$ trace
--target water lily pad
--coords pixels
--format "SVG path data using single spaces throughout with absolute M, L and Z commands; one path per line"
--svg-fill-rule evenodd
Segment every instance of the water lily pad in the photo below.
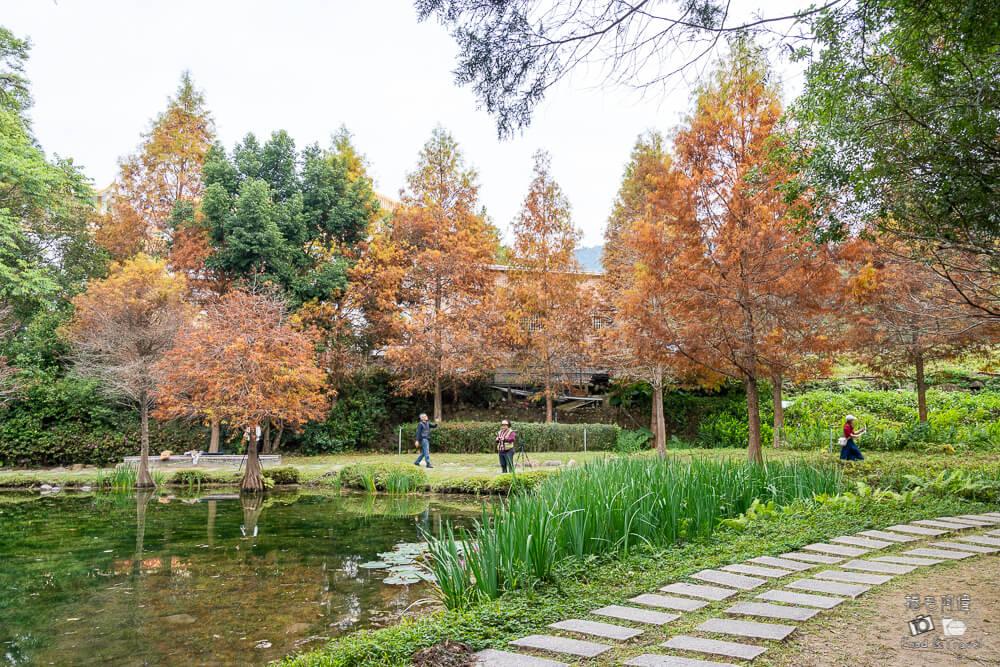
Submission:
M 383 561 L 370 561 L 360 564 L 359 567 L 367 569 L 381 569 L 388 568 L 391 564 Z
M 388 569 L 389 572 L 398 573 L 416 573 L 420 571 L 419 568 L 414 565 L 396 565 L 398 566 L 393 566 Z
M 383 583 L 390 585 L 409 585 L 417 583 L 421 580 L 419 576 L 404 574 L 397 574 L 383 580 Z

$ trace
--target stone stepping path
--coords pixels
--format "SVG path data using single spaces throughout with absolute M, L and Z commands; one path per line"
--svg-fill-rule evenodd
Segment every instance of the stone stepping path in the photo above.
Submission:
M 692 578 L 711 583 L 734 587 L 743 590 L 751 590 L 767 583 L 764 579 L 740 575 L 729 572 L 714 570 L 703 570 L 690 575 Z
M 680 614 L 673 614 L 632 607 L 621 606 L 617 605 L 610 605 L 590 612 L 593 614 L 652 625 L 664 625 L 680 617 Z
M 807 550 L 838 555 L 838 556 L 853 557 L 861 556 L 869 551 L 866 549 L 820 543 L 815 543 L 801 547 Z
M 785 620 L 804 621 L 808 620 L 821 611 L 816 609 L 780 605 L 764 602 L 748 602 L 740 602 L 725 610 L 725 613 L 736 615 L 753 616 Z
M 962 517 L 937 517 L 936 520 L 948 523 L 952 523 L 971 526 L 974 527 L 987 527 L 991 525 L 990 523 L 973 519 Z
M 934 558 L 940 558 L 954 560 L 959 560 L 975 555 L 967 551 L 958 551 L 942 549 L 928 548 L 917 548 L 903 553 L 902 555 L 909 556 L 914 556 Z
M 792 570 L 779 569 L 745 564 L 733 564 L 722 567 L 721 569 L 728 572 L 732 572 L 740 574 L 751 575 L 767 578 L 778 578 L 792 574 Z
M 853 560 L 838 566 L 845 569 L 857 570 L 887 574 L 906 574 L 916 569 L 914 566 L 871 561 L 857 560 Z
M 816 579 L 801 579 L 786 585 L 786 588 L 792 588 L 800 590 L 805 590 L 849 597 L 853 599 L 870 590 L 871 586 Z
M 834 570 L 824 570 L 813 575 L 813 577 L 820 579 L 825 579 L 849 583 L 853 583 L 873 585 L 880 585 L 889 582 L 893 577 L 888 575 L 882 575 L 868 574 L 856 572 L 842 572 Z
M 830 609 L 846 601 L 846 598 L 816 595 L 776 589 L 762 593 L 756 596 L 757 599 L 814 607 L 822 609 Z
M 894 563 L 906 565 L 923 566 L 933 565 L 942 563 L 943 561 L 935 559 L 920 558 L 900 556 L 884 556 L 873 559 L 873 560 L 889 563 Z
M 734 642 L 692 637 L 684 635 L 680 635 L 672 638 L 661 645 L 667 648 L 718 655 L 746 660 L 753 660 L 768 649 L 764 647 Z
M 1000 530 L 993 530 L 995 531 L 990 531 L 986 533 L 984 534 L 988 536 L 1000 537 Z
M 992 553 L 997 553 L 1000 549 L 1000 548 L 955 542 L 929 542 L 930 546 L 943 548 L 954 549 L 960 551 L 968 551 L 987 554 Z
M 549 635 L 529 635 L 529 636 L 510 642 L 510 644 L 519 648 L 537 649 L 589 658 L 596 657 L 613 647 L 609 645 Z
M 704 622 L 695 629 L 699 631 L 726 634 L 761 639 L 769 639 L 780 640 L 784 639 L 794 631 L 797 626 L 722 618 L 713 618 Z
M 732 663 L 724 663 L 713 661 L 707 661 L 673 656 L 649 654 L 644 654 L 630 660 L 623 665 L 637 667 L 740 667 Z
M 781 554 L 781 557 L 821 564 L 826 564 L 830 565 L 842 562 L 844 558 L 805 552 L 792 552 L 790 553 Z
M 870 549 L 880 549 L 893 545 L 891 542 L 863 537 L 849 536 L 846 535 L 833 538 L 829 541 L 837 543 L 862 547 Z
M 643 594 L 632 598 L 628 601 L 638 604 L 662 608 L 684 611 L 695 611 L 711 603 L 705 601 L 652 594 Z
M 721 601 L 737 593 L 739 591 L 720 587 L 677 582 L 658 589 L 663 592 L 672 593 L 694 597 L 702 598 L 714 601 Z
M 485 649 L 475 654 L 476 661 L 474 664 L 478 667 L 569 667 L 568 663 L 535 657 L 522 654 L 489 649 Z
M 959 524 L 934 520 L 917 520 L 910 523 L 920 526 L 936 528 L 949 532 L 955 530 L 960 530 L 970 527 Z
M 868 530 L 858 533 L 858 535 L 868 537 L 899 543 L 917 541 L 921 538 L 917 537 L 879 530 Z
M 959 541 L 964 542 L 980 544 L 990 546 L 995 546 L 1000 547 L 1000 539 L 980 536 L 969 536 L 957 538 Z
M 799 571 L 807 570 L 818 566 L 818 564 L 800 562 L 783 558 L 766 556 L 750 558 L 747 562 L 776 567 L 788 570 Z
M 948 531 L 937 530 L 921 526 L 904 525 L 889 526 L 887 530 L 891 530 L 899 532 L 912 534 L 922 536 L 936 536 L 945 534 Z
M 634 629 L 611 624 L 580 619 L 569 619 L 550 624 L 550 628 L 611 639 L 625 641 L 643 634 L 643 630 Z

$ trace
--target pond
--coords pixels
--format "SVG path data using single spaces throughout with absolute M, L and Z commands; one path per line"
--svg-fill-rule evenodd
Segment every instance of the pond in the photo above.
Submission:
M 382 559 L 387 552 L 406 553 L 420 537 L 420 530 L 447 520 L 465 526 L 482 511 L 479 504 L 447 497 L 404 497 L 341 495 L 301 492 L 246 502 L 233 494 L 219 493 L 177 498 L 160 494 L 60 494 L 33 497 L 0 495 L 0 664 L 131 665 L 265 664 L 287 654 L 317 648 L 327 640 L 361 628 L 380 627 L 433 607 L 431 587 L 425 581 L 395 586 L 383 582 L 392 572 L 360 566 Z

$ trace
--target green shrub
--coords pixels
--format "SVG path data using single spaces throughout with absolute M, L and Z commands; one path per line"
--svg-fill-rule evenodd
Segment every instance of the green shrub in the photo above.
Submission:
M 346 466 L 339 473 L 341 487 L 365 490 L 371 492 L 378 490 L 383 491 L 389 490 L 390 478 L 394 490 L 405 488 L 409 491 L 426 490 L 428 485 L 427 474 L 424 469 L 407 464 L 378 463 L 374 464 L 357 463 Z
M 279 466 L 281 467 L 266 468 L 262 470 L 263 476 L 272 480 L 277 485 L 281 485 L 298 484 L 300 479 L 300 471 L 293 466 Z
M 586 431 L 587 450 L 604 451 L 613 451 L 618 438 L 619 426 L 604 424 L 513 423 L 512 428 L 517 432 L 517 446 L 519 451 L 525 449 L 529 452 L 564 451 L 582 451 L 584 447 L 584 431 Z M 431 439 L 432 451 L 444 453 L 479 453 L 495 451 L 495 438 L 499 428 L 498 424 L 487 422 L 444 422 L 432 431 Z M 415 440 L 416 424 L 403 425 L 403 444 L 411 448 Z
M 622 428 L 618 433 L 614 450 L 617 454 L 626 456 L 632 454 L 642 451 L 647 448 L 653 437 L 652 431 L 643 428 L 636 431 L 629 431 Z

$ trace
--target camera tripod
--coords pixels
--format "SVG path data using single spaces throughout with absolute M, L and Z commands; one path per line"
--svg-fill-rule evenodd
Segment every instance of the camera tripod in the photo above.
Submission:
M 516 449 L 514 459 L 514 463 L 515 467 L 519 462 L 523 468 L 531 468 L 532 465 L 527 452 L 525 448 L 521 447 Z

